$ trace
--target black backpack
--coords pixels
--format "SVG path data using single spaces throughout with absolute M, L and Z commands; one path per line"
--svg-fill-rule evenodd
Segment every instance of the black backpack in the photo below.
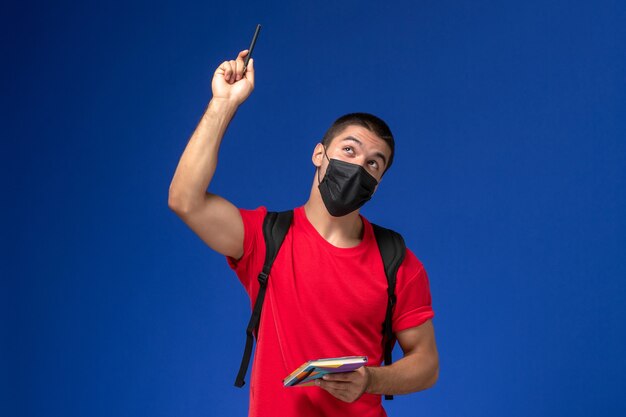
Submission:
M 235 383 L 235 387 L 243 387 L 245 383 L 244 379 L 248 368 L 252 351 L 253 335 L 257 338 L 261 312 L 271 268 L 279 250 L 291 225 L 293 217 L 293 210 L 281 212 L 267 212 L 263 225 L 263 231 L 266 248 L 266 255 L 263 268 L 258 277 L 260 287 L 246 331 L 246 343 L 243 357 Z M 383 262 L 388 284 L 388 301 L 385 320 L 382 325 L 382 331 L 384 351 L 384 362 L 386 366 L 392 364 L 392 351 L 395 341 L 392 330 L 392 313 L 396 302 L 395 289 L 397 271 L 404 259 L 406 248 L 404 241 L 401 235 L 391 230 L 372 224 L 376 239 Z M 392 395 L 384 395 L 387 400 L 393 399 Z

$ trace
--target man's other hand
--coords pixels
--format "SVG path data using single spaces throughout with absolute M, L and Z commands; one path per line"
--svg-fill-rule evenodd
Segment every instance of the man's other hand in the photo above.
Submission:
M 254 89 L 254 61 L 251 57 L 244 74 L 244 59 L 249 52 L 245 50 L 240 52 L 235 60 L 225 61 L 216 69 L 212 81 L 212 88 L 213 98 L 224 99 L 231 101 L 238 105 L 244 102 Z
M 337 398 L 345 402 L 351 403 L 359 399 L 366 390 L 368 386 L 370 378 L 370 374 L 366 367 L 362 367 L 352 372 L 338 373 L 324 375 L 324 378 L 316 380 L 316 385 L 325 390 Z

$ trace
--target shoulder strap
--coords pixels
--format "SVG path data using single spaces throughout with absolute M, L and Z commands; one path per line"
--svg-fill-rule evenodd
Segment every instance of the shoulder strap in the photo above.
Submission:
M 374 224 L 372 224 L 376 239 L 383 262 L 388 284 L 388 301 L 385 320 L 383 324 L 383 334 L 384 362 L 386 367 L 392 363 L 392 352 L 395 342 L 392 327 L 392 315 L 396 300 L 395 289 L 397 272 L 404 259 L 406 251 L 406 246 L 404 240 L 401 235 L 394 231 Z M 393 395 L 385 395 L 385 399 L 389 400 L 393 399 Z
M 267 283 L 273 263 L 288 231 L 292 222 L 293 216 L 293 210 L 281 212 L 267 212 L 263 225 L 263 233 L 265 242 L 266 252 L 265 262 L 262 270 L 258 277 L 260 287 L 246 331 L 246 344 L 239 371 L 236 378 L 235 387 L 243 387 L 245 383 L 245 378 L 251 357 L 253 341 L 253 335 L 258 338 L 258 331 L 262 306 L 264 301 Z

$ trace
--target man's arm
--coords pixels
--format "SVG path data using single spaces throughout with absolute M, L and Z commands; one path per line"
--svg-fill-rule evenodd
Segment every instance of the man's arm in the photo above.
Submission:
M 428 320 L 424 324 L 397 333 L 397 339 L 404 353 L 404 357 L 389 366 L 381 367 L 373 367 L 366 369 L 370 374 L 370 379 L 367 389 L 367 393 L 380 394 L 405 394 L 422 390 L 432 387 L 437 381 L 439 372 L 438 355 L 432 321 Z
M 434 385 L 438 378 L 438 355 L 432 322 L 429 320 L 422 325 L 399 332 L 396 337 L 404 353 L 404 357 L 389 366 L 381 367 L 363 367 L 355 372 L 331 374 L 325 375 L 323 380 L 317 380 L 318 385 L 343 401 L 352 402 L 356 400 L 365 392 L 376 394 L 405 394 L 426 389 Z
M 212 82 L 213 97 L 187 145 L 181 157 L 170 186 L 168 205 L 206 244 L 219 253 L 238 259 L 243 253 L 244 227 L 239 211 L 233 204 L 221 197 L 206 191 L 213 177 L 217 165 L 218 153 L 222 138 L 237 109 L 251 93 L 254 87 L 254 62 L 251 58 L 244 75 L 243 71 L 244 59 L 248 51 L 241 51 L 236 60 L 224 61 L 215 71 Z

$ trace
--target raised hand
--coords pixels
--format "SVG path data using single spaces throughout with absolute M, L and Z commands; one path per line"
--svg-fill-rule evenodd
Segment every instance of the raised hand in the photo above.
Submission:
M 217 68 L 213 76 L 212 85 L 213 98 L 224 99 L 231 101 L 238 105 L 244 102 L 254 89 L 254 61 L 251 57 L 244 74 L 244 59 L 248 53 L 248 49 L 240 52 L 235 60 L 225 61 Z

